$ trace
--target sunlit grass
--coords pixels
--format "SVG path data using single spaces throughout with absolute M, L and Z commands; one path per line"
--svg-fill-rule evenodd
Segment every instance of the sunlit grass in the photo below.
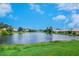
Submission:
M 0 47 L 0 55 L 19 55 L 26 56 L 24 55 L 35 56 L 52 56 L 56 55 L 61 56 L 69 56 L 76 55 L 77 56 L 78 55 L 79 57 L 79 41 L 74 40 L 72 41 L 60 41 L 50 42 L 46 42 L 31 44 L 16 44 L 12 45 L 6 44 L 8 45 L 4 44 L 1 44 Z

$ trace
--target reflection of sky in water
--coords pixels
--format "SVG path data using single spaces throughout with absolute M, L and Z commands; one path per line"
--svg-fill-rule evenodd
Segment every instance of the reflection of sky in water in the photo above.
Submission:
M 37 42 L 45 42 L 46 40 L 46 36 L 48 36 L 44 33 L 36 33 L 37 38 Z
M 56 34 L 47 34 L 40 32 L 34 32 L 36 33 L 33 32 L 31 33 L 27 33 L 21 34 L 7 35 L 0 35 L 0 43 L 4 43 L 15 44 L 24 44 L 29 43 L 42 42 L 54 41 L 59 40 L 68 40 L 79 39 L 79 36 L 69 36 Z
M 25 34 L 21 34 L 13 35 L 13 39 L 12 37 L 14 43 L 28 43 L 41 42 L 45 42 L 46 41 L 46 37 L 47 35 L 43 33 L 27 33 Z
M 77 39 L 78 41 L 79 37 L 79 36 L 70 36 L 57 34 L 53 34 L 53 36 L 52 36 L 54 40 L 52 41 L 61 40 L 72 40 Z

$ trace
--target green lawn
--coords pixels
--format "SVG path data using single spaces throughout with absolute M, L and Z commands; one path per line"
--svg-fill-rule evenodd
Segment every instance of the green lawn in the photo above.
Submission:
M 14 45 L 2 44 L 0 46 L 0 55 L 4 55 L 2 56 L 8 55 L 6 56 L 10 55 L 14 56 L 18 55 L 19 56 L 79 56 L 79 41 L 74 40 L 72 41 L 59 41 L 51 42 L 43 43 L 45 42 L 40 43 L 30 44 L 18 44 Z

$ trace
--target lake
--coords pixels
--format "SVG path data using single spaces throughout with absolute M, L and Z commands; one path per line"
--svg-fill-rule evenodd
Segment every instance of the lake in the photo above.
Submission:
M 79 38 L 79 36 L 70 36 L 57 34 L 48 34 L 41 32 L 32 32 L 28 33 L 20 34 L 6 35 L 0 35 L 0 44 L 26 44 L 31 43 L 44 42 L 53 41 L 57 41 L 70 40 L 78 40 Z

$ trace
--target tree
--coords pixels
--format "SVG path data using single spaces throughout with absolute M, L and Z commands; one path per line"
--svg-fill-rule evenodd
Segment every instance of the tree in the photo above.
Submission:
M 51 26 L 48 28 L 49 33 L 51 33 L 53 29 Z
M 43 31 L 50 34 L 53 32 L 53 28 L 50 26 L 51 27 L 48 27 Z
M 68 32 L 68 34 L 73 35 L 73 30 L 72 32 L 73 28 L 71 28 Z
M 7 28 L 7 31 L 12 32 L 13 30 L 13 26 L 12 28 L 11 26 Z
M 23 29 L 24 28 L 20 27 L 19 26 L 18 31 L 23 31 Z

